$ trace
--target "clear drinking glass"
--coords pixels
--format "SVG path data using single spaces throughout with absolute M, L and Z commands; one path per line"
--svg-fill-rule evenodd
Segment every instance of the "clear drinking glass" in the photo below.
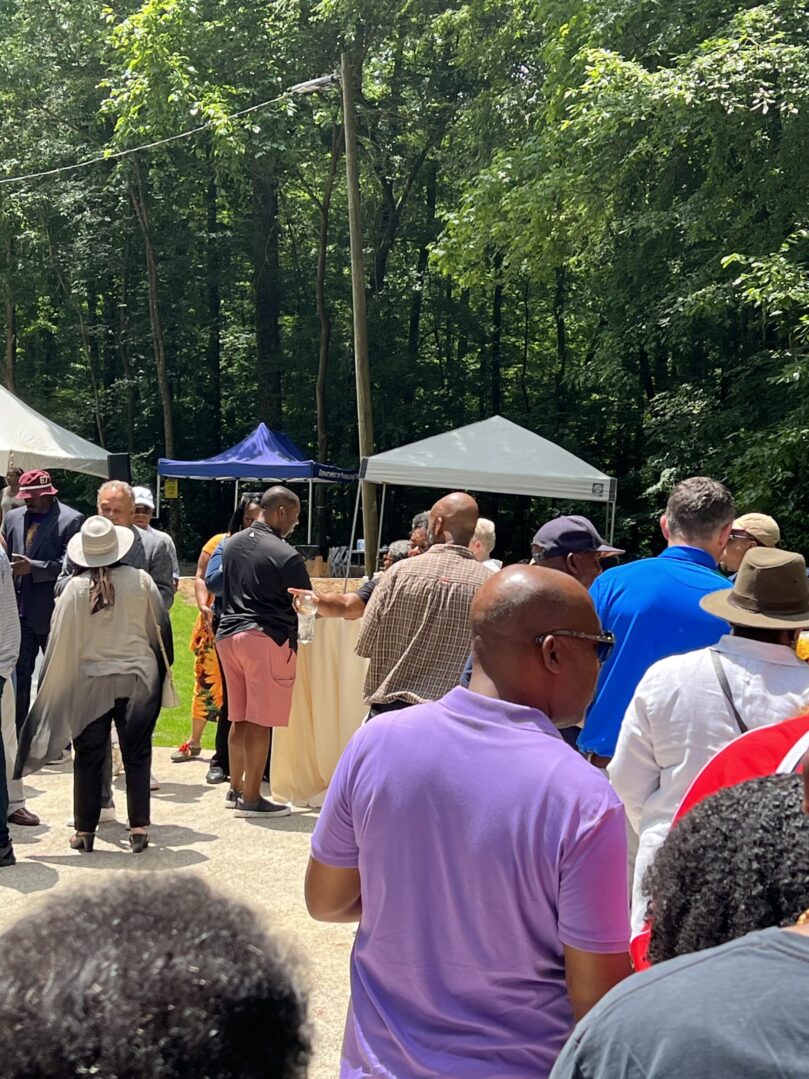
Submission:
M 296 605 L 298 616 L 298 639 L 301 644 L 309 644 L 314 640 L 315 626 L 315 619 L 317 608 L 317 602 L 314 593 L 301 593 L 297 598 Z

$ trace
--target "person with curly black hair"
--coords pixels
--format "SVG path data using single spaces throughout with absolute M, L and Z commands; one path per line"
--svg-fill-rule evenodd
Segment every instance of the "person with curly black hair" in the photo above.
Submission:
M 809 818 L 803 812 L 799 794 L 800 780 L 795 775 L 754 780 L 721 791 L 694 807 L 675 827 L 664 842 L 646 876 L 643 887 L 650 898 L 648 910 L 652 923 L 649 959 L 654 963 L 718 945 L 758 929 L 792 924 L 809 904 Z
M 4 1079 L 42 1079 L 53 1076 L 95 1075 L 107 1079 L 304 1079 L 311 1051 L 306 1002 L 292 961 L 249 909 L 213 892 L 202 880 L 188 874 L 119 876 L 103 886 L 56 895 L 32 918 L 24 918 L 0 936 L 0 1057 Z
M 555 1065 L 550 1079 L 772 1079 L 804 1079 L 807 1073 L 807 1039 L 804 1004 L 809 954 L 809 815 L 809 780 L 802 805 L 802 781 L 795 775 L 765 777 L 727 788 L 694 807 L 667 836 L 647 877 L 653 923 L 651 957 L 657 964 L 613 989 L 578 1025 Z

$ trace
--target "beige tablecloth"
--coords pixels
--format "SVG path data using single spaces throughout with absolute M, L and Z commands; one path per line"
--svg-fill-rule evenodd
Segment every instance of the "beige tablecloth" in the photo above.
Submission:
M 360 632 L 361 620 L 323 619 L 317 618 L 314 642 L 299 646 L 296 680 L 289 727 L 273 729 L 271 784 L 274 796 L 285 801 L 320 804 L 341 753 L 353 733 L 359 726 L 366 711 L 363 701 L 363 685 L 368 661 L 355 656 L 354 648 Z

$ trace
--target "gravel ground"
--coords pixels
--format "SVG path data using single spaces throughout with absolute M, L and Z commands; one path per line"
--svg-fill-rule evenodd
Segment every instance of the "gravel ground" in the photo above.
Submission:
M 309 918 L 303 900 L 303 883 L 310 838 L 317 816 L 313 810 L 294 810 L 291 817 L 270 822 L 237 819 L 223 808 L 224 786 L 209 786 L 203 781 L 207 765 L 204 759 L 172 765 L 169 749 L 155 749 L 153 769 L 162 787 L 152 795 L 152 824 L 149 850 L 138 856 L 130 854 L 124 823 L 101 825 L 93 854 L 85 855 L 69 850 L 67 821 L 72 811 L 72 768 L 69 763 L 45 769 L 27 781 L 28 806 L 40 816 L 44 824 L 36 828 L 11 827 L 18 865 L 0 872 L 0 929 L 24 915 L 36 914 L 36 902 L 52 893 L 118 872 L 157 872 L 171 870 L 197 873 L 218 889 L 256 908 L 268 927 L 292 942 L 303 958 L 311 989 L 310 1012 L 315 1028 L 315 1055 L 309 1079 L 333 1079 L 338 1075 L 340 1042 L 348 998 L 348 967 L 354 933 L 353 926 L 316 924 Z M 123 779 L 116 780 L 119 822 L 126 819 Z

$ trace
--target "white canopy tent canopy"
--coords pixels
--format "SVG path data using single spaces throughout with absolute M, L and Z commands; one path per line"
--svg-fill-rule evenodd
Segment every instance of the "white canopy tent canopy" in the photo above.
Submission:
M 471 490 L 604 503 L 607 507 L 609 540 L 613 540 L 617 486 L 615 480 L 556 444 L 500 416 L 494 417 L 363 459 L 360 470 L 361 480 L 383 485 L 380 531 L 384 514 L 384 496 L 387 483 L 453 490 Z M 355 507 L 351 546 L 353 550 L 359 503 L 360 486 Z
M 108 452 L 41 415 L 5 388 L 0 385 L 0 473 L 5 474 L 10 466 L 16 466 L 26 471 L 34 468 L 61 469 L 107 478 L 109 474 Z

